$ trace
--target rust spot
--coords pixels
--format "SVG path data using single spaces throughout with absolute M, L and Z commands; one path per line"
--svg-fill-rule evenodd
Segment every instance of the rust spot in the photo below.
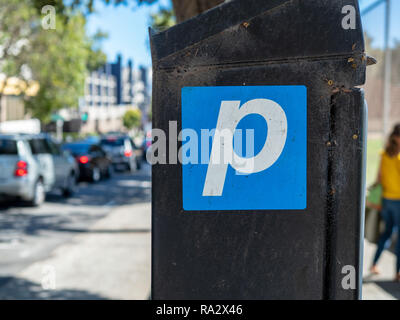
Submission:
M 352 140 L 357 140 L 358 139 L 358 135 L 356 134 L 354 134 L 352 138 L 354 139 Z
M 348 61 L 350 63 L 355 61 L 354 58 L 349 58 Z
M 333 80 L 328 80 L 328 85 L 331 86 L 334 84 Z
M 250 24 L 250 23 L 247 22 L 243 22 L 242 25 L 243 27 L 248 28 Z
M 352 68 L 355 69 L 357 68 L 357 64 L 353 63 L 355 64 L 352 64 Z
M 353 44 L 352 47 L 353 52 L 356 48 L 356 44 Z

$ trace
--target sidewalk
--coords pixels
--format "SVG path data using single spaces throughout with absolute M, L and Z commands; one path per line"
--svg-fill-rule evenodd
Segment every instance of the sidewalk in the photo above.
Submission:
M 16 277 L 10 278 L 3 286 L 0 282 L 0 299 L 148 299 L 150 292 L 150 275 L 151 211 L 149 203 L 117 207 L 104 218 L 100 220 L 87 230 L 73 238 L 73 241 L 56 249 L 49 258 L 33 264 L 23 271 Z M 54 288 L 55 284 L 55 289 L 43 290 L 49 288 Z
M 24 270 L 16 277 L 12 277 L 5 283 L 0 283 L 0 299 L 148 299 L 150 294 L 150 281 L 151 259 L 150 249 L 151 241 L 151 208 L 149 203 L 145 203 L 118 207 L 114 208 L 106 217 L 100 220 L 87 230 L 73 238 L 72 242 L 59 247 L 52 253 L 51 257 L 33 264 Z M 379 265 L 382 272 L 380 276 L 371 276 L 368 271 L 376 246 L 365 240 L 364 245 L 364 273 L 363 300 L 391 300 L 400 299 L 400 284 L 393 282 L 395 257 L 391 252 L 385 251 L 382 256 Z M 54 286 L 55 289 L 42 289 Z
M 368 270 L 371 266 L 371 262 L 375 253 L 376 245 L 372 244 L 365 240 L 364 243 L 364 258 L 363 277 L 364 281 L 363 288 L 363 300 L 400 300 L 400 283 L 393 282 L 395 271 L 396 258 L 394 254 L 386 250 L 383 253 L 378 264 L 381 274 L 379 275 L 370 275 Z

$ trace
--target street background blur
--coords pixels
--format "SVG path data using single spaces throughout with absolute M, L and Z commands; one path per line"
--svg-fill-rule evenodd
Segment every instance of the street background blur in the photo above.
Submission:
M 0 0 L 0 134 L 12 133 L 47 134 L 62 148 L 67 143 L 94 141 L 100 143 L 102 137 L 113 141 L 119 137 L 129 137 L 136 155 L 129 154 L 129 150 L 122 151 L 121 157 L 135 158 L 135 168 L 116 168 L 113 156 L 104 148 L 113 165 L 113 173 L 110 179 L 79 180 L 74 195 L 66 198 L 57 190 L 48 190 L 45 203 L 35 208 L 16 200 L 2 200 L 0 211 L 0 299 L 146 299 L 150 297 L 151 169 L 142 156 L 151 143 L 151 90 L 152 78 L 148 26 L 162 30 L 175 24 L 191 7 L 178 0 L 173 3 L 180 10 L 174 13 L 172 0 L 95 1 L 29 0 Z M 368 55 L 377 59 L 378 63 L 367 68 L 367 81 L 364 87 L 369 109 L 368 121 L 367 186 L 375 182 L 380 151 L 383 147 L 386 134 L 394 124 L 400 122 L 400 1 L 360 0 Z M 366 240 L 364 259 L 364 299 L 400 299 L 400 285 L 392 283 L 395 260 L 393 253 L 385 251 L 381 262 L 383 273 L 377 277 L 367 274 L 376 245 Z M 73 155 L 82 168 L 85 155 Z

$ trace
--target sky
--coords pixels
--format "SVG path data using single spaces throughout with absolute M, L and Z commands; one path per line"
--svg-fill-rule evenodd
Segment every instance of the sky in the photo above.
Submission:
M 372 11 L 362 16 L 362 21 L 364 30 L 373 38 L 372 46 L 377 47 L 383 48 L 384 44 L 384 28 L 385 6 L 386 5 L 382 4 Z M 391 0 L 391 38 L 390 36 L 392 46 L 396 38 L 400 42 L 400 0 Z M 371 4 L 376 2 L 376 0 L 361 0 L 360 3 L 361 9 L 368 7 Z
M 160 6 L 167 7 L 171 7 L 171 0 L 159 0 L 156 4 L 150 5 L 143 5 L 139 6 L 135 5 L 133 0 L 131 0 L 131 4 L 127 6 L 122 5 L 116 6 L 108 5 L 104 5 L 102 1 L 97 1 L 95 8 L 96 12 L 88 16 L 88 34 L 93 34 L 98 30 L 108 33 L 108 38 L 102 43 L 102 49 L 107 55 L 109 62 L 115 61 L 118 53 L 121 53 L 125 64 L 128 59 L 132 59 L 135 66 L 142 65 L 147 66 L 151 66 L 150 47 L 148 37 L 148 30 L 151 13 L 156 13 Z
M 148 38 L 148 29 L 150 18 L 150 14 L 157 12 L 160 6 L 171 7 L 171 0 L 159 0 L 156 4 L 137 6 L 133 4 L 126 6 L 121 5 L 116 7 L 103 5 L 102 1 L 96 1 L 96 12 L 88 17 L 88 33 L 93 34 L 99 29 L 108 33 L 109 37 L 104 41 L 102 46 L 103 50 L 107 55 L 109 61 L 115 61 L 117 53 L 122 53 L 124 64 L 128 59 L 132 59 L 135 66 L 142 65 L 150 67 L 151 63 L 150 50 Z M 383 47 L 384 41 L 384 4 L 380 6 L 363 17 L 363 28 L 374 40 L 372 44 L 375 47 Z M 400 40 L 400 0 L 391 0 L 392 4 L 391 21 L 391 44 L 393 45 L 395 39 Z M 360 5 L 362 9 L 377 0 L 360 0 Z

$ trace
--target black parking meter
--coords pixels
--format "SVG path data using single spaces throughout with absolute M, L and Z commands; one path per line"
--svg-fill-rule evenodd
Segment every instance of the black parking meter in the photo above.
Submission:
M 153 64 L 153 127 L 164 131 L 166 135 L 166 148 L 153 148 L 165 159 L 152 167 L 152 299 L 359 299 L 361 292 L 364 159 L 366 124 L 366 111 L 362 90 L 356 87 L 365 83 L 366 58 L 358 2 L 353 0 L 232 0 L 161 33 L 150 34 Z M 217 135 L 224 128 L 235 134 L 240 129 L 253 137 L 253 153 L 236 152 L 237 140 L 249 147 L 252 141 Z M 219 164 L 218 154 L 234 150 L 234 158 Z M 178 157 L 173 147 L 179 137 L 178 148 L 182 148 Z M 171 132 L 177 123 L 177 135 Z

